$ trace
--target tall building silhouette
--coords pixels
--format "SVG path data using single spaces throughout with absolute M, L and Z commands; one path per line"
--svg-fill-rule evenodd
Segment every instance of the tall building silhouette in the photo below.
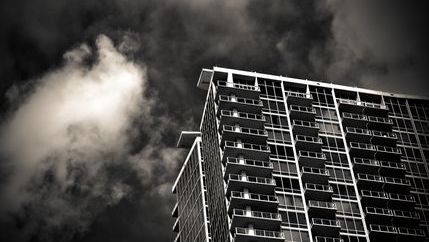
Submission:
M 171 215 L 176 218 L 173 229 L 177 234 L 175 241 L 249 242 L 312 241 L 320 242 L 377 241 L 427 241 L 429 214 L 428 190 L 429 192 L 429 98 L 390 93 L 326 83 L 224 68 L 216 67 L 212 69 L 202 69 L 197 87 L 208 91 L 199 131 L 182 131 L 177 146 L 190 150 L 172 190 L 177 196 L 177 202 Z

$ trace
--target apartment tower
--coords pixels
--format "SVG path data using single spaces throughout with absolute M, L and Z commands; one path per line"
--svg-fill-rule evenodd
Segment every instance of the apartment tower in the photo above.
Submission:
M 199 131 L 182 131 L 177 147 L 188 149 L 188 154 L 172 190 L 177 196 L 177 202 L 171 215 L 176 218 L 173 229 L 177 234 L 175 242 L 257 242 L 309 241 L 322 242 L 402 241 L 428 241 L 429 215 L 429 166 L 429 98 L 396 94 L 359 88 L 218 67 L 202 70 L 197 86 L 207 92 L 206 100 Z

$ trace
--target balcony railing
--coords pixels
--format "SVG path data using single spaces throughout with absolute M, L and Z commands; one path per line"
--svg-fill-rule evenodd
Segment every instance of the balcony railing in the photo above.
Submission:
M 396 234 L 397 232 L 397 231 L 396 227 L 392 226 L 382 225 L 370 224 L 370 232 L 376 232 L 387 233 L 391 233 Z
M 237 83 L 222 81 L 217 81 L 217 94 L 221 94 L 223 95 L 231 93 L 231 92 L 240 96 L 245 96 L 255 98 L 259 98 L 260 92 L 260 88 L 259 86 L 249 85 Z
M 259 218 L 263 219 L 276 220 L 281 220 L 281 215 L 277 213 L 262 212 L 256 211 L 248 211 L 241 209 L 234 209 L 233 211 L 233 215 L 240 216 L 245 216 Z
M 228 194 L 233 190 L 241 190 L 245 188 L 249 188 L 253 191 L 264 193 L 269 193 L 274 192 L 274 191 L 276 184 L 275 180 L 271 178 L 258 177 L 250 176 L 245 176 L 234 174 L 230 174 L 228 177 L 227 195 Z
M 321 150 L 321 146 L 323 145 L 322 139 L 318 137 L 309 136 L 301 135 L 296 135 L 295 140 L 295 144 L 297 148 L 298 149 L 302 150 L 319 151 Z
M 243 127 L 237 127 L 228 125 L 224 125 L 222 129 L 222 141 L 236 139 L 240 139 L 244 142 L 252 142 L 260 144 L 263 143 L 265 144 L 268 137 L 268 132 L 264 130 L 260 129 L 247 128 Z
M 271 175 L 273 168 L 273 164 L 270 162 L 257 160 L 247 159 L 241 159 L 233 157 L 227 157 L 226 162 L 225 176 L 226 175 L 232 174 L 236 174 L 242 171 L 247 171 L 245 172 L 251 175 L 254 174 L 254 175 L 267 176 Z
M 294 133 L 297 134 L 305 135 L 310 136 L 317 136 L 319 131 L 319 126 L 316 122 L 312 122 L 299 120 L 293 120 L 292 123 L 292 128 Z
M 391 175 L 395 174 L 400 175 L 404 175 L 406 171 L 406 168 L 404 164 L 400 162 L 381 161 L 379 161 L 380 165 L 380 174 L 385 175 Z
M 326 155 L 325 154 L 321 152 L 303 151 L 300 150 L 298 153 L 298 161 L 301 166 L 315 167 L 322 168 L 324 167 L 324 163 L 326 159 Z
M 225 141 L 224 150 L 224 158 L 222 159 L 226 159 L 226 157 L 238 157 L 240 154 L 244 154 L 247 158 L 249 158 L 257 160 L 264 160 L 268 159 L 270 153 L 270 149 L 269 146 L 256 144 L 244 143 L 229 141 Z
M 288 103 L 288 104 L 303 105 L 307 106 L 311 105 L 313 98 L 311 94 L 309 93 L 304 93 L 288 91 L 286 92 L 285 93 L 286 99 Z
M 408 179 L 404 179 L 391 177 L 385 177 L 384 179 L 386 183 L 390 183 L 398 185 L 411 186 L 411 184 L 409 180 Z
M 344 242 L 344 240 L 339 238 L 328 237 L 316 236 L 315 238 L 315 242 Z
M 223 127 L 223 125 L 233 125 L 238 124 L 241 126 L 262 129 L 266 120 L 264 116 L 259 114 L 250 113 L 242 112 L 236 112 L 228 110 L 221 110 L 220 127 Z
M 289 114 L 291 119 L 307 120 L 309 121 L 314 120 L 314 119 L 316 115 L 316 111 L 314 108 L 310 107 L 300 106 L 294 105 L 290 105 L 289 110 Z
M 314 200 L 309 200 L 308 202 L 308 206 L 311 207 L 319 208 L 330 209 L 337 209 L 336 204 L 333 202 L 318 201 Z
M 421 229 L 409 228 L 403 227 L 399 227 L 397 228 L 398 234 L 403 235 L 417 237 L 425 237 L 425 234 L 423 230 Z
M 326 219 L 318 218 L 312 218 L 311 223 L 311 228 L 313 235 L 320 236 L 340 237 L 339 236 L 339 232 L 341 228 L 340 226 L 340 222 L 337 220 Z
M 373 159 L 357 158 L 353 158 L 353 168 L 355 172 L 360 173 L 374 174 L 378 174 L 379 165 L 380 165 L 379 161 Z
M 218 116 L 221 112 L 221 110 L 231 110 L 235 108 L 242 112 L 259 113 L 261 112 L 263 105 L 262 101 L 259 100 L 246 98 L 229 96 L 223 95 L 219 95 L 219 101 Z
M 392 119 L 373 116 L 367 116 L 368 120 L 368 128 L 373 129 L 380 130 L 378 129 L 385 130 L 390 130 L 392 127 L 393 123 Z
M 393 216 L 393 214 L 391 210 L 386 208 L 370 207 L 366 207 L 365 210 L 365 218 L 367 222 L 372 223 L 384 225 L 385 224 L 391 223 L 391 220 Z
M 367 214 L 372 214 L 386 216 L 393 216 L 392 210 L 385 208 L 368 207 L 365 208 Z
M 308 200 L 315 200 L 326 201 L 330 199 L 332 197 L 333 191 L 332 187 L 329 185 L 325 185 L 309 183 L 306 183 L 304 187 L 305 192 L 304 190 L 305 195 Z
M 346 127 L 346 137 L 348 141 L 363 142 L 369 142 L 371 138 L 371 134 L 372 135 L 370 131 L 366 129 L 356 128 L 350 127 Z
M 301 177 L 303 181 L 307 183 L 320 183 L 327 184 L 328 182 L 329 176 L 329 172 L 327 169 L 311 167 L 302 166 L 301 171 Z
M 270 195 L 250 193 L 239 192 L 237 191 L 232 191 L 231 193 L 231 197 L 229 203 L 229 211 L 233 212 L 232 211 L 233 208 L 242 207 L 247 205 L 251 205 L 253 209 L 254 208 L 259 207 L 261 212 L 267 210 L 265 209 L 272 210 L 276 210 L 278 205 L 278 200 L 276 196 Z
M 240 240 L 240 236 L 250 237 L 248 236 L 252 237 L 262 240 L 260 241 L 265 241 L 264 238 L 278 239 L 280 241 L 284 240 L 284 235 L 282 232 L 263 230 L 256 229 L 242 228 L 236 228 L 235 231 L 234 238 L 234 242 L 249 241 L 247 240 Z
M 340 222 L 337 220 L 325 219 L 317 218 L 313 218 L 312 221 L 312 225 L 321 225 L 335 227 L 340 227 Z
M 375 146 L 370 144 L 353 142 L 351 142 L 349 143 L 350 151 L 350 155 L 353 157 L 372 158 L 374 157 L 376 150 Z
M 411 219 L 420 220 L 420 217 L 418 212 L 407 211 L 401 210 L 392 210 L 393 214 L 396 218 L 400 218 Z
M 386 205 L 389 198 L 388 194 L 384 192 L 375 191 L 367 190 L 361 190 L 361 201 L 364 206 L 372 206 L 383 207 Z
M 406 202 L 410 202 L 414 203 L 415 202 L 415 198 L 411 195 L 407 195 L 394 193 L 390 193 L 388 194 L 391 201 L 392 200 L 397 200 Z
M 343 112 L 342 115 L 342 121 L 345 127 L 346 126 L 352 126 L 356 127 L 365 128 L 366 126 L 367 121 L 367 117 L 368 116 L 359 114 Z
M 223 87 L 229 87 L 241 89 L 255 91 L 260 91 L 260 90 L 259 86 L 248 85 L 244 84 L 230 82 L 222 81 L 218 81 L 218 86 Z

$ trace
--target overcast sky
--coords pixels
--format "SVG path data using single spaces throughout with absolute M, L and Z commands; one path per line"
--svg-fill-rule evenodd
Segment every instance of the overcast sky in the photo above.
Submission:
M 205 94 L 195 86 L 202 67 L 219 66 L 349 85 L 395 92 L 428 95 L 428 24 L 427 4 L 416 1 L 412 5 L 397 1 L 348 1 L 224 0 L 93 0 L 77 1 L 55 0 L 9 0 L 0 2 L 0 178 L 0 241 L 173 241 L 170 213 L 175 199 L 169 192 L 183 160 L 184 152 L 174 148 L 180 129 L 198 129 Z

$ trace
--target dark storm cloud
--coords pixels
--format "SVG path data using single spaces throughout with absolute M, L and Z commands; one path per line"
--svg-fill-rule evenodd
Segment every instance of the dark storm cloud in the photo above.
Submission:
M 97 58 L 97 47 L 94 41 L 100 34 L 105 34 L 115 42 L 121 56 L 126 56 L 126 63 L 140 68 L 144 74 L 144 107 L 151 107 L 144 115 L 139 114 L 125 125 L 135 132 L 127 132 L 127 151 L 82 159 L 85 165 L 90 160 L 101 166 L 98 180 L 83 180 L 104 187 L 107 194 L 120 196 L 113 204 L 103 195 L 90 196 L 79 193 L 85 183 L 75 181 L 71 183 L 71 192 L 59 198 L 62 193 L 55 187 L 58 174 L 44 166 L 44 175 L 31 177 L 33 194 L 39 192 L 40 196 L 16 210 L 7 213 L 8 219 L 1 222 L 10 232 L 2 235 L 18 240 L 23 240 L 136 241 L 171 241 L 173 236 L 169 229 L 173 221 L 168 217 L 174 198 L 168 193 L 179 167 L 173 161 L 182 155 L 173 149 L 178 130 L 198 127 L 205 94 L 194 87 L 201 68 L 215 65 L 302 78 L 348 84 L 393 91 L 426 94 L 428 90 L 424 73 L 428 67 L 425 5 L 418 4 L 403 6 L 395 2 L 353 1 L 227 1 L 193 0 L 172 1 L 114 0 L 105 1 L 93 0 L 82 1 L 48 0 L 31 1 L 17 0 L 0 3 L 0 66 L 2 109 L 4 123 L 17 115 L 40 86 L 38 79 L 46 80 L 47 74 L 64 70 L 63 54 L 70 50 L 80 50 L 80 44 L 86 42 L 93 53 L 87 55 L 82 66 L 91 69 Z M 51 197 L 74 204 L 82 200 L 88 202 L 81 206 L 59 209 L 54 214 L 78 211 L 62 220 L 61 226 L 48 226 L 58 221 L 44 214 L 50 206 L 40 203 Z M 73 176 L 86 177 L 80 173 L 88 167 L 83 166 L 73 172 Z M 89 126 L 83 125 L 72 132 L 85 132 Z M 67 81 L 57 77 L 58 86 L 62 87 Z M 75 217 L 82 218 L 83 223 L 76 223 Z M 104 162 L 123 159 L 127 162 Z M 3 169 L 2 173 L 7 174 L 13 170 Z M 51 158 L 50 164 L 56 164 L 56 159 Z

